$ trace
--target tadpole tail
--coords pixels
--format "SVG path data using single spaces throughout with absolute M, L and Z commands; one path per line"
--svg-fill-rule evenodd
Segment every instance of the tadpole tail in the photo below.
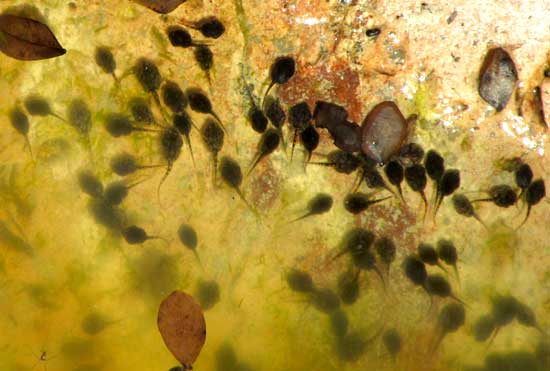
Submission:
M 520 229 L 527 221 L 529 216 L 530 216 L 531 206 L 532 205 L 528 205 L 527 212 L 525 217 L 519 226 L 515 229 L 516 231 Z
M 35 161 L 31 146 L 30 141 L 28 137 L 28 135 L 24 135 L 25 142 L 25 146 L 28 147 L 32 162 L 35 163 Z
M 447 274 L 449 273 L 447 269 L 439 262 L 438 262 L 435 264 Z
M 292 163 L 293 158 L 293 154 L 295 147 L 297 136 L 298 135 L 298 131 L 299 130 L 295 129 L 293 139 L 293 141 L 292 145 L 291 150 L 290 162 Z
M 474 213 L 474 215 L 473 215 L 476 220 L 484 226 L 486 230 L 490 229 L 488 227 L 481 219 L 477 214 L 478 213 Z
M 438 336 L 435 341 L 433 346 L 429 353 L 429 355 L 433 355 L 437 350 L 439 347 L 445 336 L 445 332 L 441 330 L 440 334 Z
M 359 188 L 361 184 L 365 178 L 365 174 L 364 171 L 361 170 L 360 174 L 355 178 L 360 180 L 356 180 L 352 188 L 352 192 L 355 193 Z
M 213 175 L 212 173 L 213 179 L 213 185 L 216 186 L 217 176 L 218 162 L 218 158 L 217 153 L 214 153 L 213 156 Z
M 493 199 L 491 198 L 483 198 L 481 199 L 471 200 L 470 203 L 481 202 L 486 202 L 493 201 Z
M 435 221 L 436 216 L 439 209 L 442 203 L 444 197 L 438 192 L 438 193 L 436 196 L 436 198 L 433 211 L 432 210 L 434 221 Z
M 161 130 L 152 129 L 136 127 L 137 126 L 133 126 L 132 129 L 134 131 L 149 132 L 153 132 L 157 133 L 161 131 Z
M 275 84 L 272 80 L 266 91 L 262 100 L 261 105 L 263 111 L 264 107 L 264 106 L 266 98 L 269 93 L 271 89 L 274 85 Z
M 306 218 L 314 214 L 310 212 L 307 212 L 307 213 L 299 217 L 288 222 L 287 224 L 290 224 L 295 222 Z
M 260 219 L 260 215 L 258 211 L 248 202 L 242 193 L 240 189 L 241 188 L 235 188 L 235 190 L 243 202 L 258 219 Z
M 385 291 L 387 287 L 386 285 L 386 282 L 383 276 L 383 275 L 377 266 L 374 266 L 373 270 L 375 271 L 379 278 L 380 278 L 384 288 Z
M 155 168 L 167 166 L 162 164 L 158 164 L 156 165 L 140 165 L 139 164 L 138 169 L 142 169 Z
M 454 300 L 461 304 L 468 309 L 471 310 L 471 307 L 466 303 L 455 295 L 453 294 L 451 294 L 450 297 Z
M 283 133 L 282 128 L 277 128 L 277 131 L 281 140 L 282 145 L 285 152 L 286 155 L 286 147 L 287 149 L 286 141 L 285 141 Z
M 227 129 L 226 128 L 217 114 L 213 111 L 210 112 L 210 113 L 218 122 L 222 128 L 225 133 L 227 133 Z
M 493 332 L 491 336 L 488 341 L 486 348 L 486 351 L 490 348 L 494 340 L 498 334 L 501 328 L 501 326 L 498 326 Z
M 120 85 L 120 81 L 117 77 L 114 71 L 111 74 L 115 82 L 115 84 L 118 88 Z
M 461 287 L 461 282 L 460 277 L 456 263 L 454 265 L 453 263 L 453 268 L 456 276 L 459 287 L 460 289 Z
M 210 88 L 212 85 L 212 81 L 211 76 L 209 70 L 208 70 L 206 72 L 205 70 L 206 77 Z
M 330 166 L 334 166 L 334 163 L 320 162 L 309 162 L 309 164 L 325 166 L 330 167 Z
M 304 172 L 306 172 L 307 166 L 309 163 L 311 159 L 312 155 L 312 153 L 308 151 L 307 152 L 308 156 L 307 157 L 305 160 L 304 165 Z
M 54 112 L 50 112 L 50 116 L 51 115 L 55 117 L 65 123 L 67 123 L 67 120 L 58 114 Z
M 188 134 L 184 136 L 184 138 L 189 149 L 193 164 L 194 168 L 196 168 L 196 165 L 194 157 L 193 151 L 190 140 L 189 134 Z
M 397 187 L 399 196 L 402 202 L 406 205 L 407 205 L 407 203 L 403 195 L 402 188 L 400 184 Z
M 247 171 L 245 177 L 248 177 L 262 159 L 264 157 L 259 153 L 257 154 L 256 154 L 251 165 Z
M 393 196 L 388 196 L 380 199 L 374 200 L 370 200 L 369 202 L 369 206 L 373 205 L 377 203 L 379 203 L 388 199 L 392 197 Z
M 197 249 L 194 249 L 192 250 L 194 255 L 202 269 L 204 272 L 204 267 L 199 256 L 197 251 L 195 250 Z
M 425 221 L 427 215 L 428 209 L 428 202 L 424 191 L 422 190 L 419 192 L 423 201 L 424 205 L 423 221 Z
M 157 198 L 159 206 L 162 208 L 160 193 L 161 187 L 164 181 L 165 181 L 169 174 L 171 170 L 172 166 L 172 164 L 168 164 L 167 167 L 166 171 L 158 185 L 157 190 Z

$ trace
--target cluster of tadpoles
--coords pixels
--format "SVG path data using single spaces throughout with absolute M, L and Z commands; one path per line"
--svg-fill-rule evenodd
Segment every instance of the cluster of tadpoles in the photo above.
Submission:
M 350 329 L 350 321 L 342 305 L 351 305 L 357 300 L 359 293 L 358 274 L 352 276 L 342 276 L 339 280 L 338 293 L 329 288 L 320 288 L 316 287 L 310 274 L 304 271 L 292 268 L 286 275 L 286 282 L 291 290 L 300 294 L 307 296 L 308 303 L 320 312 L 329 316 L 330 329 L 335 337 L 335 350 L 339 358 L 348 362 L 355 362 L 367 349 L 368 345 L 382 335 L 382 341 L 391 357 L 395 357 L 401 348 L 402 342 L 401 336 L 395 328 L 385 329 L 383 325 L 372 337 L 366 338 L 358 331 Z
M 522 163 L 514 170 L 514 176 L 516 188 L 507 184 L 498 184 L 493 186 L 484 192 L 489 197 L 484 197 L 479 199 L 471 200 L 464 194 L 457 194 L 453 196 L 452 200 L 455 211 L 459 214 L 468 217 L 473 217 L 478 220 L 481 224 L 485 225 L 477 213 L 474 208 L 474 204 L 480 202 L 490 202 L 501 208 L 508 208 L 517 204 L 519 200 L 523 200 L 527 207 L 526 216 L 516 229 L 518 229 L 526 223 L 530 214 L 531 208 L 539 203 L 546 196 L 545 185 L 542 177 L 533 181 L 533 173 L 531 168 L 528 164 Z

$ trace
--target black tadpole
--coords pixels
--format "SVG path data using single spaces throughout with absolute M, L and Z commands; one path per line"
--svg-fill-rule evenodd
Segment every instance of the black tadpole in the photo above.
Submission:
M 517 198 L 516 193 L 513 188 L 506 184 L 502 184 L 493 186 L 489 189 L 488 193 L 490 197 L 481 199 L 473 200 L 470 202 L 478 202 L 489 201 L 493 202 L 497 206 L 503 208 L 507 208 L 516 204 Z
M 190 135 L 191 129 L 194 125 L 192 120 L 188 113 L 185 110 L 180 113 L 173 116 L 173 125 L 179 132 L 184 138 L 189 149 L 193 164 L 195 167 L 195 161 L 190 139 Z
M 130 99 L 131 100 L 127 103 L 133 118 L 137 123 L 146 124 L 154 124 L 155 120 L 152 112 L 146 100 L 140 97 L 135 97 Z
M 424 287 L 425 282 L 427 277 L 427 273 L 426 269 L 425 264 L 414 255 L 409 255 L 404 259 L 402 267 L 406 277 L 411 281 L 414 285 Z
M 176 82 L 172 81 L 166 81 L 163 85 L 161 89 L 161 95 L 163 103 L 174 113 L 180 113 L 184 111 L 188 104 L 188 100 L 184 93 Z
M 212 115 L 218 122 L 224 131 L 227 131 L 221 120 L 213 110 L 212 105 L 209 99 L 203 91 L 197 88 L 189 88 L 185 92 L 189 101 L 189 105 L 192 110 L 199 113 L 208 114 Z
M 452 241 L 447 239 L 440 239 L 437 243 L 437 252 L 440 259 L 448 265 L 452 266 L 455 272 L 458 281 L 460 282 L 459 272 L 457 267 L 458 257 L 457 249 Z
M 380 199 L 371 199 L 371 195 L 359 192 L 354 192 L 356 193 L 351 193 L 346 196 L 344 200 L 344 206 L 346 210 L 352 214 L 358 214 L 368 209 L 372 205 L 384 201 L 392 196 L 385 197 Z
M 532 182 L 533 177 L 533 173 L 531 167 L 527 164 L 522 164 L 516 169 L 515 174 L 515 181 L 517 185 L 521 191 L 518 198 L 521 198 L 526 190 Z
M 434 218 L 435 217 L 444 197 L 446 197 L 454 193 L 460 186 L 460 174 L 458 170 L 454 169 L 450 169 L 445 171 L 438 184 L 433 214 Z
M 241 191 L 240 187 L 242 183 L 243 177 L 242 171 L 240 166 L 235 160 L 228 156 L 221 157 L 219 168 L 220 174 L 222 179 L 229 187 L 234 189 L 238 195 L 248 208 L 257 216 L 259 216 L 258 212 L 251 206 L 245 198 Z
M 270 77 L 271 81 L 269 86 L 264 95 L 262 103 L 262 108 L 264 101 L 272 87 L 276 84 L 284 84 L 290 80 L 295 73 L 296 67 L 295 61 L 292 57 L 286 56 L 281 57 L 277 57 L 273 63 L 270 68 Z
M 103 185 L 96 175 L 90 171 L 84 170 L 78 173 L 78 181 L 81 191 L 85 193 L 93 198 L 100 199 L 103 197 L 103 191 L 104 193 Z
M 133 225 L 128 227 L 127 227 L 122 230 L 122 234 L 126 242 L 131 245 L 136 244 L 141 244 L 148 240 L 153 239 L 164 239 L 158 236 L 149 236 L 143 228 Z
M 162 80 L 159 70 L 155 63 L 152 60 L 142 57 L 138 59 L 133 67 L 133 73 L 145 92 L 152 94 L 155 101 L 159 108 L 162 110 L 159 97 L 157 92 L 160 87 Z
M 457 331 L 460 327 L 464 325 L 466 316 L 464 306 L 458 303 L 448 303 L 442 308 L 440 312 L 437 320 L 440 333 L 434 344 L 432 349 L 432 353 L 435 351 L 441 342 L 447 334 Z
M 146 180 L 141 180 L 132 183 L 128 183 L 124 181 L 116 181 L 112 182 L 106 186 L 103 195 L 104 200 L 107 204 L 116 206 L 122 203 L 127 196 L 130 189 Z
M 346 174 L 350 174 L 358 169 L 361 164 L 360 158 L 351 153 L 345 152 L 341 150 L 334 150 L 328 154 L 327 158 L 327 162 L 310 162 L 310 164 L 320 165 L 333 167 L 336 172 Z
M 165 31 L 172 46 L 177 47 L 185 48 L 192 47 L 196 47 L 204 44 L 200 43 L 194 42 L 192 38 L 190 33 L 184 28 L 180 26 L 169 26 Z
M 223 35 L 225 31 L 225 27 L 219 19 L 214 16 L 209 16 L 193 22 L 182 20 L 181 23 L 186 26 L 194 29 L 199 30 L 204 37 L 216 39 Z
M 200 45 L 195 48 L 194 53 L 194 57 L 198 64 L 200 69 L 205 72 L 209 85 L 212 85 L 210 71 L 212 68 L 214 63 L 213 59 L 214 57 L 213 53 L 209 47 L 205 45 Z
M 398 189 L 399 196 L 404 203 L 406 203 L 402 193 L 401 183 L 403 182 L 404 178 L 404 170 L 402 166 L 398 161 L 393 160 L 388 162 L 384 168 L 386 176 L 389 182 Z
M 292 223 L 314 215 L 319 215 L 328 212 L 332 208 L 333 202 L 333 198 L 329 194 L 323 193 L 319 193 L 311 199 L 308 203 L 307 209 L 308 209 L 307 213 L 291 221 L 288 223 Z
M 389 277 L 391 263 L 395 260 L 396 256 L 396 248 L 395 244 L 391 238 L 387 237 L 379 237 L 374 243 L 374 247 L 380 259 L 387 267 L 387 276 Z
M 409 187 L 415 192 L 420 194 L 424 203 L 424 219 L 427 213 L 428 203 L 424 190 L 427 183 L 426 171 L 423 165 L 417 164 L 413 164 L 405 169 L 405 179 Z
M 312 115 L 307 102 L 303 101 L 294 105 L 289 109 L 288 118 L 289 123 L 294 129 L 293 141 L 292 145 L 291 154 L 291 161 L 292 161 L 295 144 L 299 133 L 300 133 L 309 127 L 312 117 Z
M 20 134 L 24 137 L 26 146 L 28 147 L 32 159 L 34 160 L 34 158 L 28 135 L 29 130 L 30 126 L 28 118 L 26 114 L 20 109 L 20 108 L 16 107 L 11 110 L 9 114 L 10 122 L 13 128 Z
M 279 132 L 275 129 L 269 128 L 262 136 L 258 144 L 256 153 L 248 170 L 245 176 L 248 176 L 262 159 L 275 151 L 279 145 L 280 139 Z
M 180 154 L 183 143 L 182 139 L 178 131 L 174 128 L 167 128 L 162 131 L 159 138 L 160 150 L 161 156 L 166 163 L 166 170 L 157 188 L 157 197 L 160 206 L 160 190 L 163 183 L 168 176 L 172 168 L 174 163 L 178 158 Z
M 542 179 L 538 179 L 533 181 L 526 190 L 524 196 L 526 202 L 528 206 L 526 215 L 523 221 L 517 228 L 518 229 L 524 225 L 528 219 L 532 207 L 539 203 L 546 195 L 545 188 L 545 184 Z
M 417 248 L 418 256 L 423 263 L 430 265 L 435 265 L 442 269 L 443 271 L 447 272 L 447 270 L 443 267 L 439 261 L 439 257 L 438 253 L 434 247 L 430 244 L 424 243 L 420 243 Z
M 213 160 L 213 181 L 215 182 L 216 177 L 216 173 L 218 158 L 218 154 L 221 150 L 223 146 L 225 134 L 221 126 L 214 120 L 207 118 L 204 122 L 200 130 L 202 139 L 205 146 L 212 156 Z
M 319 143 L 319 135 L 317 131 L 313 125 L 309 125 L 307 128 L 300 133 L 300 140 L 306 151 L 307 155 L 305 162 L 305 167 L 309 162 L 313 152 L 317 147 Z

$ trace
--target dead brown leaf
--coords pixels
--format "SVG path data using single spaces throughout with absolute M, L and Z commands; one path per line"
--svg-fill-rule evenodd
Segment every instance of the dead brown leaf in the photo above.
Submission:
M 180 5 L 187 0 L 133 0 L 133 1 L 150 9 L 156 12 L 164 14 L 170 13 L 174 10 Z
M 185 369 L 191 369 L 205 342 L 206 336 L 206 326 L 203 312 L 199 304 L 194 300 L 192 296 L 180 291 L 174 291 L 166 298 L 161 303 L 158 314 L 157 322 L 160 333 L 167 347 Z
M 2 14 L 0 17 L 0 51 L 13 58 L 20 60 L 36 60 L 52 58 L 65 54 L 66 50 L 61 46 L 54 35 L 48 27 L 42 23 L 31 19 L 9 14 Z

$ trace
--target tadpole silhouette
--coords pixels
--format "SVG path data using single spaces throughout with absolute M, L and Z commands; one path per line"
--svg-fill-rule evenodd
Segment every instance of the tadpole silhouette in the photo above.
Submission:
M 309 200 L 307 207 L 308 211 L 303 215 L 297 218 L 290 221 L 289 223 L 292 223 L 314 215 L 319 215 L 328 212 L 332 208 L 333 202 L 333 198 L 329 194 L 323 193 L 319 193 Z

